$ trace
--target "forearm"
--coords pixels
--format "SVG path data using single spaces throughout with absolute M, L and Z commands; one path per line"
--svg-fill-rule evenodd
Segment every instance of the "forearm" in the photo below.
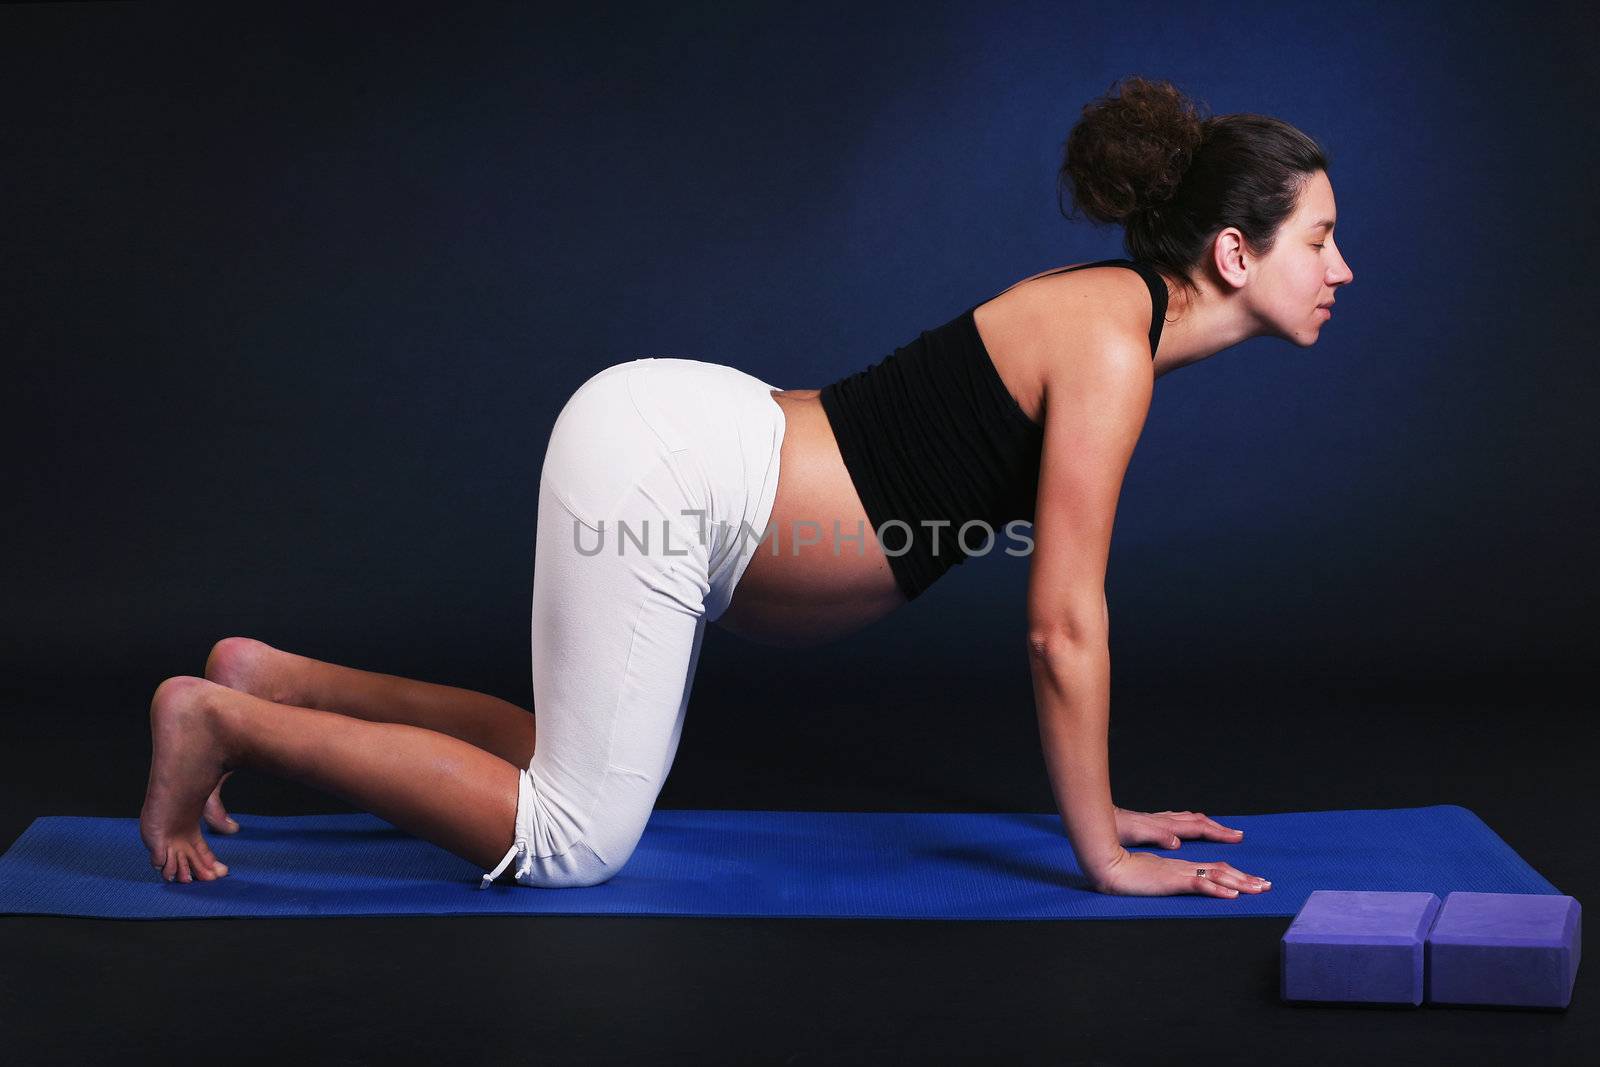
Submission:
M 1124 852 L 1118 838 L 1110 786 L 1108 740 L 1110 693 L 1110 657 L 1106 642 L 1096 641 L 1037 651 L 1033 657 L 1033 680 L 1041 744 L 1054 798 L 1080 869 L 1093 880 Z

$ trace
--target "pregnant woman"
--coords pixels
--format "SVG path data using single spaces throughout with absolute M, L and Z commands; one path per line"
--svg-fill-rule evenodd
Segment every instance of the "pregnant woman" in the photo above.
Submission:
M 1323 150 L 1300 130 L 1253 113 L 1205 117 L 1172 84 L 1130 77 L 1088 106 L 1067 140 L 1060 182 L 1091 220 L 1123 225 L 1129 258 L 1075 264 L 1029 277 L 863 370 L 821 390 L 782 390 L 734 368 L 686 359 L 642 359 L 607 367 L 582 384 L 560 413 L 548 442 L 539 488 L 532 613 L 533 712 L 485 694 L 318 662 L 241 637 L 215 645 L 202 677 L 172 677 L 158 686 L 151 705 L 153 756 L 140 827 L 153 864 L 168 881 L 211 881 L 229 873 L 201 835 L 200 819 L 222 834 L 238 831 L 219 798 L 222 781 L 243 766 L 310 783 L 489 870 L 482 878 L 548 888 L 598 885 L 622 870 L 636 847 L 675 756 L 707 622 L 764 642 L 800 646 L 845 636 L 924 592 L 948 567 L 993 550 L 1030 556 L 1026 612 L 1040 742 L 1067 839 L 1090 884 L 1100 892 L 1132 895 L 1257 893 L 1270 885 L 1221 861 L 1193 864 L 1127 846 L 1176 847 L 1184 837 L 1234 843 L 1243 836 L 1195 812 L 1132 812 L 1114 806 L 1108 772 L 1109 664 L 1105 573 L 1120 485 L 1146 418 L 1155 378 L 1257 335 L 1314 345 L 1350 272 L 1334 241 L 1335 205 Z

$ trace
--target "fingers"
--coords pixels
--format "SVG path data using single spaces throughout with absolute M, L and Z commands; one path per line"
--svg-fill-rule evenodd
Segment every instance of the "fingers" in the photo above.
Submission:
M 1272 885 L 1270 881 L 1239 871 L 1223 861 L 1212 863 L 1196 862 L 1196 870 L 1203 869 L 1207 871 L 1206 875 L 1195 875 L 1196 879 L 1231 891 L 1228 895 L 1236 895 L 1240 892 L 1255 894 L 1268 891 Z
M 1199 813 L 1196 817 L 1204 824 L 1208 831 L 1206 835 L 1207 839 L 1222 841 L 1235 841 L 1243 838 L 1243 831 L 1225 826 Z
M 1235 898 L 1240 894 L 1238 890 L 1225 886 L 1206 876 L 1192 876 L 1193 891 L 1200 894 L 1228 898 Z
M 1102 872 L 1095 887 L 1100 892 L 1122 895 L 1166 895 L 1187 893 L 1235 900 L 1242 894 L 1255 894 L 1267 891 L 1271 883 L 1239 871 L 1223 861 L 1188 861 L 1159 857 L 1149 852 L 1130 852 Z
M 1225 826 L 1200 813 L 1185 811 L 1158 813 L 1168 818 L 1172 832 L 1179 838 L 1210 840 L 1226 843 L 1235 843 L 1243 839 L 1243 831 Z

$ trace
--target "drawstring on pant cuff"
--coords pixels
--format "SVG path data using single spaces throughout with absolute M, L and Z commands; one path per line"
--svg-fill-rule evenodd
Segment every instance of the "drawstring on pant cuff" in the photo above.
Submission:
M 480 890 L 487 888 L 506 868 L 514 857 L 520 854 L 526 854 L 525 862 L 519 866 L 514 876 L 519 879 L 530 872 L 532 859 L 531 853 L 525 841 L 518 839 L 507 853 L 491 872 L 484 873 L 479 886 Z

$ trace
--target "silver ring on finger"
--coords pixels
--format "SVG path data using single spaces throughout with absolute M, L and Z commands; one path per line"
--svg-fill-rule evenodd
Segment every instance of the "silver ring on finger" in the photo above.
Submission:
M 1206 877 L 1208 873 L 1208 868 L 1197 868 L 1195 874 L 1199 877 Z

